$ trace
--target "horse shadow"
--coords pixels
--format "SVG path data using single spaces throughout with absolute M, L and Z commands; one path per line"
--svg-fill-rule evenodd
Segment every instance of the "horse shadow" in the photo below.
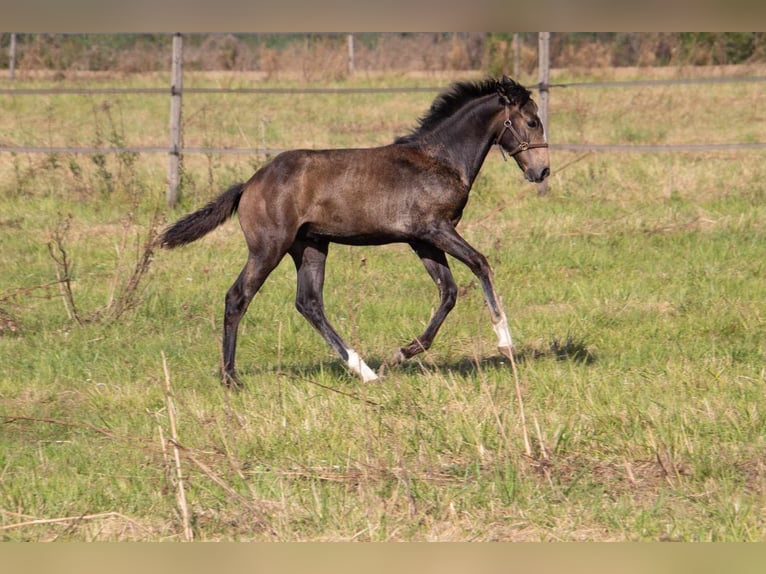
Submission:
M 585 365 L 589 365 L 597 361 L 596 353 L 585 341 L 568 336 L 564 339 L 553 338 L 550 342 L 524 345 L 514 350 L 513 359 L 518 366 L 538 361 L 553 359 L 557 361 L 567 361 Z M 499 353 L 480 357 L 474 356 L 467 356 L 447 361 L 432 361 L 426 362 L 413 360 L 391 367 L 392 372 L 411 374 L 426 372 L 451 373 L 467 376 L 472 376 L 486 370 L 510 368 L 510 360 Z M 370 364 L 379 364 L 372 356 Z M 385 362 L 381 361 L 380 364 L 385 367 Z
M 376 355 L 369 356 L 368 365 L 384 378 L 393 374 L 414 375 L 427 373 L 448 374 L 457 374 L 463 376 L 474 376 L 486 370 L 510 368 L 510 359 L 499 354 L 483 356 L 465 356 L 450 360 L 426 360 L 414 358 L 396 365 Z M 524 345 L 515 350 L 513 357 L 518 366 L 544 360 L 566 361 L 589 366 L 598 360 L 595 351 L 583 340 L 568 336 L 564 338 L 554 338 L 547 342 L 540 342 Z M 244 375 L 265 374 L 280 374 L 301 378 L 312 379 L 325 375 L 339 379 L 355 377 L 339 358 L 327 361 L 282 365 L 278 367 L 252 367 L 244 370 Z

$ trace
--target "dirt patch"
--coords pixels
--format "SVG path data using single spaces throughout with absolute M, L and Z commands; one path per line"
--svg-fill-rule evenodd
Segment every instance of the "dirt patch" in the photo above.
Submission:
M 679 485 L 690 475 L 685 464 L 659 452 L 654 459 L 627 460 L 623 462 L 586 460 L 575 456 L 553 457 L 547 460 L 538 460 L 531 463 L 532 469 L 558 488 L 565 495 L 579 487 L 587 487 L 588 489 L 601 488 L 613 497 L 626 495 L 638 502 L 649 498 L 654 499 L 658 490 L 664 487 L 674 487 Z
M 20 330 L 20 322 L 12 315 L 0 307 L 0 337 L 19 334 Z

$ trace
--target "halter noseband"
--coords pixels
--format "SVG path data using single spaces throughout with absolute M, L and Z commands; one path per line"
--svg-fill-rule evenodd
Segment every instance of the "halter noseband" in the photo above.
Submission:
M 509 130 L 519 144 L 507 154 L 511 157 L 529 149 L 538 148 L 548 148 L 548 143 L 530 143 L 524 140 L 519 133 L 513 126 L 510 117 L 509 105 L 506 103 L 505 108 L 506 118 L 503 124 L 503 129 L 497 137 L 495 142 L 498 146 L 501 152 L 503 159 L 507 162 L 506 151 L 501 144 L 501 140 L 505 132 Z

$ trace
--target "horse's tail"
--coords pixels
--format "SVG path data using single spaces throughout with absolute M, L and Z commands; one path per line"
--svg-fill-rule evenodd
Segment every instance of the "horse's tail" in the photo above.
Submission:
M 166 248 L 172 248 L 190 243 L 202 237 L 222 224 L 236 212 L 245 187 L 245 183 L 236 183 L 215 199 L 200 209 L 184 217 L 166 229 L 160 236 L 158 240 L 160 246 Z

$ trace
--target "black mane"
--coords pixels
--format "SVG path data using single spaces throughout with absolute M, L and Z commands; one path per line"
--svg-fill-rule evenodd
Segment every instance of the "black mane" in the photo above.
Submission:
M 409 134 L 396 138 L 394 143 L 410 143 L 431 130 L 445 119 L 454 114 L 468 102 L 476 98 L 496 93 L 500 96 L 506 96 L 511 104 L 522 106 L 531 97 L 531 92 L 521 85 L 504 76 L 500 81 L 490 77 L 480 82 L 473 82 L 467 81 L 454 83 L 434 100 L 428 112 L 418 120 L 418 126 Z

